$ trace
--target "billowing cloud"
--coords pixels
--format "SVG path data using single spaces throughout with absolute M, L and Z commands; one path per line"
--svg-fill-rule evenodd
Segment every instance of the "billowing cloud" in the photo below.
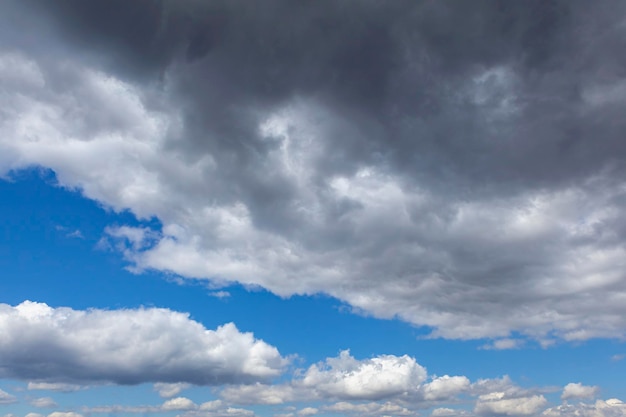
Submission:
M 388 408 L 392 406 L 404 413 L 409 408 L 412 416 L 415 408 L 427 408 L 432 406 L 457 402 L 463 394 L 476 396 L 499 389 L 519 392 L 518 388 L 507 378 L 499 380 L 483 380 L 472 384 L 466 376 L 428 376 L 425 368 L 418 364 L 415 359 L 409 356 L 382 355 L 360 360 L 352 357 L 348 351 L 343 351 L 336 357 L 328 358 L 324 361 L 310 366 L 305 370 L 298 370 L 291 381 L 273 385 L 264 384 L 236 385 L 225 387 L 219 393 L 220 397 L 229 403 L 238 404 L 258 404 L 273 405 L 311 401 L 315 401 L 326 404 L 324 410 L 339 411 L 327 407 L 342 407 L 352 413 L 387 414 L 396 415 Z
M 0 303 L 0 371 L 2 377 L 67 382 L 114 382 L 120 384 L 136 384 L 144 382 L 185 382 L 200 385 L 215 385 L 232 382 L 249 382 L 278 376 L 286 362 L 275 347 L 254 338 L 251 333 L 242 333 L 231 323 L 219 327 L 215 330 L 208 330 L 185 314 L 166 309 L 150 308 L 119 310 L 91 310 L 81 311 L 68 308 L 52 308 L 45 304 L 26 301 L 16 307 Z
M 569 383 L 564 387 L 561 399 L 565 400 L 575 398 L 573 399 L 584 398 L 592 398 L 598 394 L 599 387 L 595 386 L 586 386 L 580 383 Z
M 295 8 L 290 1 L 272 1 L 267 5 L 212 1 L 123 2 L 66 0 L 61 7 L 36 0 L 3 2 L 2 33 L 31 33 L 31 37 L 1 37 L 0 171 L 35 166 L 53 168 L 61 185 L 80 188 L 85 195 L 116 209 L 129 209 L 138 216 L 158 216 L 163 230 L 132 229 L 126 226 L 107 229 L 135 270 L 154 269 L 190 278 L 258 285 L 280 295 L 327 293 L 378 317 L 394 317 L 433 328 L 433 336 L 450 338 L 499 338 L 494 348 L 512 348 L 511 332 L 540 340 L 583 340 L 595 337 L 623 337 L 626 333 L 626 278 L 625 167 L 626 89 L 622 75 L 625 3 L 611 2 L 591 9 L 578 2 L 543 2 L 458 4 L 435 2 L 395 3 L 322 1 Z
M 412 358 L 406 355 L 400 357 L 392 355 L 384 355 L 364 360 L 358 360 L 351 356 L 348 351 L 342 351 L 337 358 L 329 358 L 322 364 L 315 364 L 308 368 L 300 382 L 304 388 L 316 391 L 326 397 L 333 397 L 345 399 L 373 400 L 400 395 L 415 390 L 426 378 L 427 374 L 426 369 L 421 366 Z

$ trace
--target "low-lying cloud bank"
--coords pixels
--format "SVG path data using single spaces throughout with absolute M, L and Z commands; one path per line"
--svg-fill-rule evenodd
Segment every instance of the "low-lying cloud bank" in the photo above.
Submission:
M 229 383 L 246 383 L 268 380 L 280 375 L 287 362 L 275 347 L 255 338 L 251 333 L 242 333 L 231 322 L 210 331 L 187 314 L 159 308 L 108 310 L 93 309 L 82 311 L 62 307 L 53 308 L 41 303 L 26 301 L 14 307 L 6 304 L 0 304 L 0 378 L 12 378 L 37 381 L 28 385 L 28 389 L 72 390 L 73 386 L 66 383 L 98 383 L 137 384 L 147 382 L 183 382 L 199 385 L 219 385 Z
M 257 285 L 281 295 L 327 293 L 378 317 L 397 317 L 417 325 L 432 326 L 434 336 L 458 339 L 491 337 L 505 340 L 493 346 L 520 346 L 509 338 L 511 331 L 543 342 L 626 336 L 626 228 L 625 145 L 626 84 L 623 78 L 624 3 L 609 2 L 590 9 L 580 2 L 446 3 L 317 2 L 295 8 L 290 1 L 272 1 L 266 6 L 225 1 L 108 2 L 67 0 L 59 8 L 46 1 L 4 1 L 1 6 L 0 75 L 0 174 L 39 165 L 54 170 L 61 186 L 80 188 L 85 196 L 117 209 L 129 209 L 138 216 L 158 216 L 163 230 L 133 229 L 125 226 L 107 229 L 137 272 L 146 269 L 172 272 L 188 278 Z M 29 38 L 9 36 L 27 31 Z

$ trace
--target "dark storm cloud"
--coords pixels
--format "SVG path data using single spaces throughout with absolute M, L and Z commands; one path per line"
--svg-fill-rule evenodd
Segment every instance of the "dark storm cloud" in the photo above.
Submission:
M 99 119 L 87 113 L 82 118 L 84 137 L 95 137 L 108 130 L 132 132 L 132 119 L 148 133 L 130 133 L 124 142 L 99 140 L 117 159 L 98 161 L 108 183 L 92 172 L 85 173 L 71 154 L 64 159 L 51 152 L 35 156 L 19 138 L 6 147 L 24 160 L 67 173 L 66 184 L 83 183 L 87 195 L 117 207 L 129 207 L 140 215 L 158 215 L 166 226 L 161 240 L 148 250 L 139 244 L 143 231 L 112 230 L 113 237 L 132 242 L 127 255 L 138 267 L 168 270 L 188 277 L 218 279 L 262 286 L 280 294 L 326 292 L 380 317 L 398 316 L 416 324 L 433 326 L 445 337 L 505 336 L 514 329 L 538 338 L 562 337 L 573 339 L 623 334 L 626 328 L 619 299 L 626 291 L 623 273 L 626 227 L 623 219 L 626 85 L 624 78 L 625 4 L 618 2 L 539 1 L 417 2 L 344 1 L 291 2 L 195 1 L 33 1 L 7 3 L 14 14 L 44 22 L 31 36 L 48 34 L 49 49 L 64 51 L 65 59 L 119 81 L 115 88 L 101 88 L 100 75 L 80 76 L 63 91 L 75 103 L 109 103 L 98 108 Z M 66 68 L 41 60 L 41 45 L 13 40 L 14 47 L 32 59 L 10 57 L 25 67 L 37 65 L 48 85 L 31 97 L 56 109 L 68 104 L 49 92 L 53 75 L 73 81 Z M 51 128 L 62 136 L 77 127 L 55 122 Z M 119 95 L 125 96 L 126 113 L 114 109 Z M 150 121 L 159 119 L 169 127 L 161 131 Z

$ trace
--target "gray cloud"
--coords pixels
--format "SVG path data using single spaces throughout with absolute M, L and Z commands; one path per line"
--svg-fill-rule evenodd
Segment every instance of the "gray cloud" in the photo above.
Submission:
M 86 195 L 118 209 L 129 208 L 139 216 L 158 216 L 165 225 L 161 233 L 110 228 L 111 239 L 126 242 L 125 255 L 137 267 L 173 272 L 185 277 L 259 285 L 281 295 L 324 292 L 378 317 L 394 317 L 434 328 L 434 336 L 453 338 L 507 337 L 513 330 L 547 344 L 553 339 L 582 340 L 594 337 L 623 337 L 626 329 L 625 293 L 624 144 L 626 85 L 623 75 L 624 3 L 606 1 L 591 8 L 579 1 L 436 3 L 320 2 L 302 5 L 279 1 L 259 3 L 179 1 L 89 2 L 66 0 L 54 5 L 45 1 L 6 2 L 7 28 L 23 22 L 25 13 L 36 13 L 40 25 L 32 27 L 31 38 L 45 40 L 59 58 L 53 62 L 39 43 L 7 36 L 0 71 L 7 71 L 1 116 L 0 166 L 4 171 L 40 164 L 54 169 L 63 186 L 80 186 Z

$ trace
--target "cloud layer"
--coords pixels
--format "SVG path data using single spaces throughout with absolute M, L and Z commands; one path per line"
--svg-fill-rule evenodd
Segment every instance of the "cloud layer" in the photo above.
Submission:
M 111 382 L 119 384 L 137 384 L 145 382 L 184 382 L 200 385 L 218 385 L 227 383 L 266 380 L 280 375 L 286 362 L 275 347 L 254 338 L 251 333 L 242 333 L 231 323 L 219 327 L 215 330 L 208 330 L 185 314 L 165 309 L 151 308 L 132 310 L 95 310 L 80 311 L 67 308 L 51 308 L 44 303 L 26 302 L 14 307 L 0 303 L 0 377 L 57 382 L 92 383 Z M 33 388 L 46 388 L 42 385 Z
M 281 295 L 327 293 L 377 317 L 395 317 L 434 329 L 433 335 L 448 338 L 505 338 L 499 345 L 520 345 L 506 338 L 514 331 L 546 343 L 553 339 L 583 340 L 595 337 L 623 337 L 626 333 L 626 260 L 624 112 L 626 108 L 626 83 L 623 78 L 623 2 L 607 2 L 590 9 L 580 2 L 528 2 L 502 5 L 488 0 L 471 5 L 440 3 L 317 2 L 299 8 L 284 0 L 261 5 L 226 1 L 90 2 L 67 0 L 58 7 L 36 0 L 4 3 L 3 27 L 33 31 L 46 45 L 6 35 L 1 42 L 0 168 L 3 172 L 35 165 L 53 168 L 62 186 L 81 188 L 85 195 L 117 209 L 129 208 L 139 216 L 158 216 L 163 230 L 108 228 L 134 268 L 173 272 L 184 277 L 259 286 Z M 39 18 L 28 22 L 19 17 L 34 10 Z

